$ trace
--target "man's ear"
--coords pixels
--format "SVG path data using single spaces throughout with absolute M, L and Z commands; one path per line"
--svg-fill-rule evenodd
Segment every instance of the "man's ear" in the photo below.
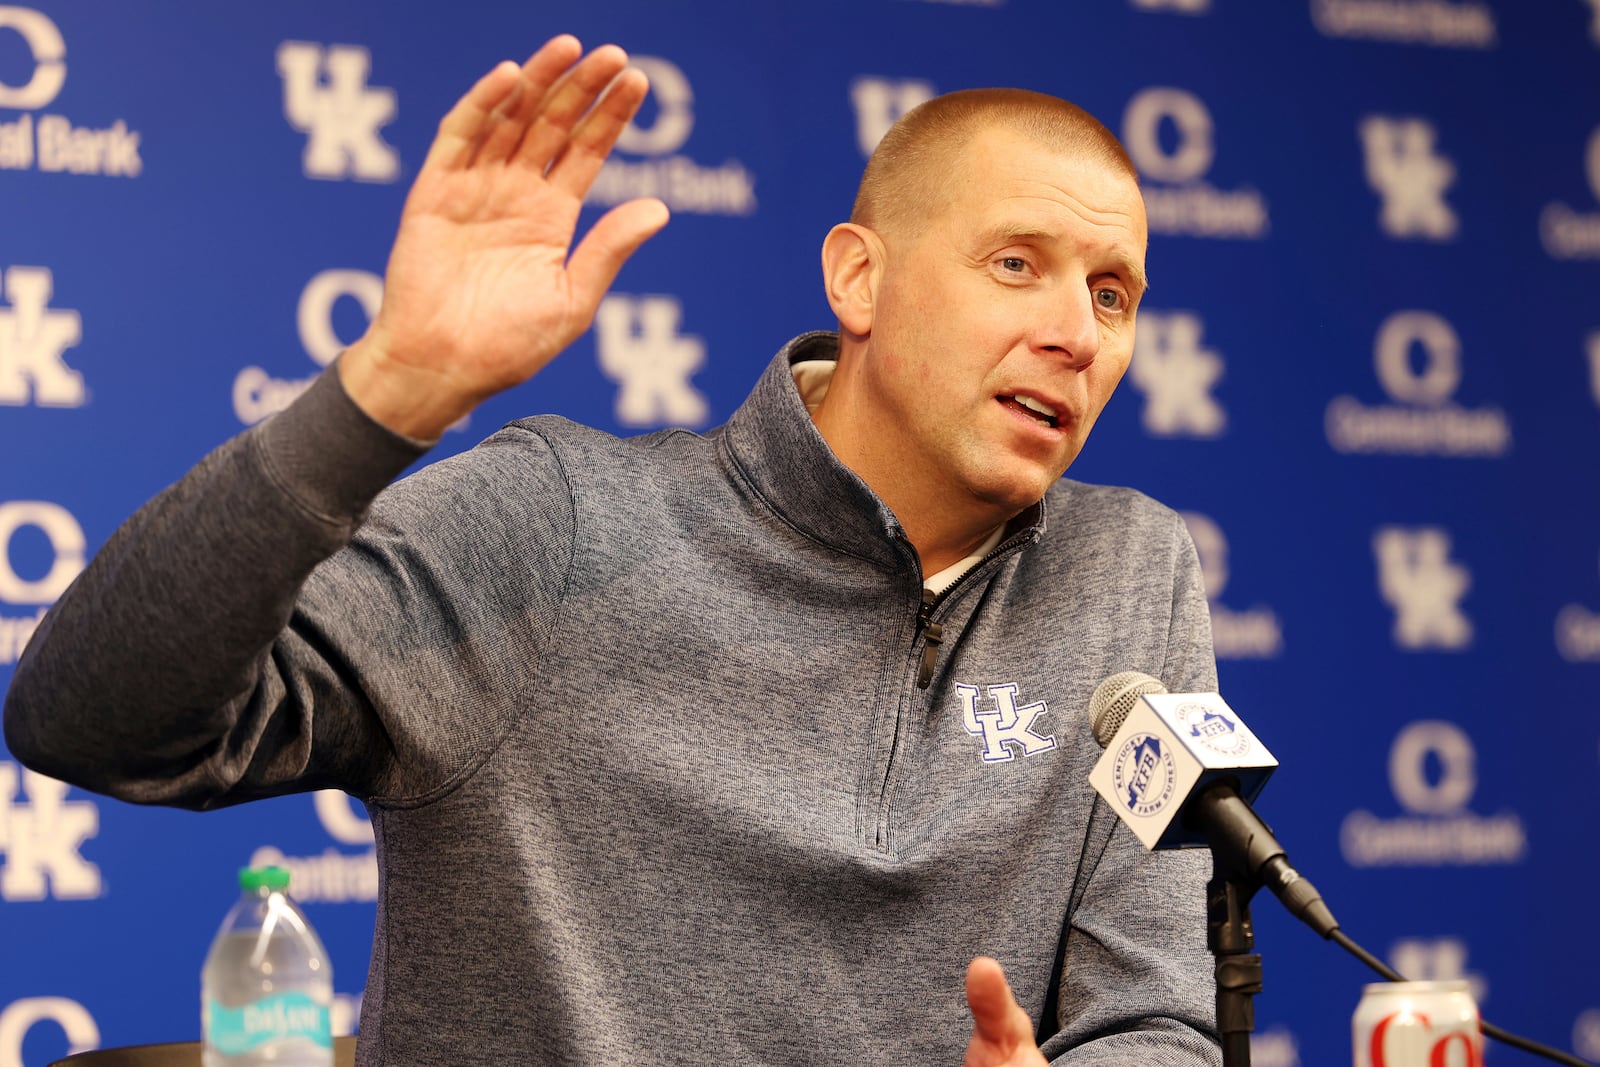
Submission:
M 828 232 L 822 247 L 823 277 L 828 300 L 843 330 L 860 337 L 870 336 L 876 304 L 876 294 L 884 263 L 885 247 L 877 233 L 866 227 L 849 222 L 836 225 Z

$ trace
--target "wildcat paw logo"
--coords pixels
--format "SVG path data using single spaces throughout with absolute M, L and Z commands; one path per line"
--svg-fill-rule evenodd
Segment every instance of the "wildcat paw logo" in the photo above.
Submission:
M 83 125 L 56 111 L 41 111 L 54 103 L 68 81 L 67 44 L 56 23 L 37 9 L 0 5 L 0 36 L 18 37 L 30 60 L 28 79 L 18 84 L 0 83 L 0 170 L 36 170 L 42 172 L 132 178 L 142 174 L 141 135 L 120 118 Z M 2 117 L 7 110 L 23 112 L 18 117 L 7 120 Z

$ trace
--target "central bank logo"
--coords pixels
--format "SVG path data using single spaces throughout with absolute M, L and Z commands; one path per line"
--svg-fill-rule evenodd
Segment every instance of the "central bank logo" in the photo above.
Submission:
M 57 25 L 44 13 L 28 7 L 0 5 L 0 37 L 16 35 L 31 60 L 30 76 L 20 84 L 0 83 L 0 111 L 11 109 L 26 112 L 13 120 L 0 122 L 0 170 L 30 170 L 134 178 L 142 172 L 139 132 L 129 129 L 125 120 L 119 118 L 104 127 L 80 127 L 61 114 L 47 113 L 36 116 L 32 113 L 51 105 L 62 89 L 67 78 L 66 43 Z
M 1438 241 L 1453 239 L 1459 231 L 1459 221 L 1443 197 L 1457 176 L 1453 162 L 1435 151 L 1436 131 L 1432 124 L 1422 119 L 1368 115 L 1358 127 L 1365 158 L 1365 173 L 1369 185 L 1383 200 L 1379 221 L 1383 233 L 1395 238 L 1420 238 Z
M 48 268 L 33 266 L 12 266 L 3 272 L 4 295 L 10 306 L 0 308 L 0 404 L 16 406 L 32 404 L 49 407 L 81 407 L 88 397 L 81 374 L 64 363 L 65 351 L 81 341 L 82 323 L 79 311 L 48 307 L 53 294 L 53 274 Z
M 1018 686 L 1015 682 L 987 686 L 987 701 L 982 699 L 984 691 L 973 685 L 957 684 L 956 688 L 962 707 L 962 721 L 968 733 L 983 739 L 982 759 L 986 763 L 1011 762 L 1019 752 L 1025 757 L 1053 751 L 1057 746 L 1053 735 L 1042 735 L 1032 730 L 1036 720 L 1050 711 L 1045 702 L 1041 701 L 1019 707 L 1017 703 Z
M 1540 238 L 1547 254 L 1556 259 L 1600 259 L 1600 209 L 1590 206 L 1578 211 L 1562 201 L 1554 201 L 1544 206 L 1539 219 Z M 1596 127 L 1590 134 L 1584 155 L 1584 165 L 1590 192 L 1595 201 L 1600 202 L 1600 127 Z
M 1405 45 L 1485 49 L 1496 46 L 1497 30 L 1493 15 L 1488 6 L 1478 0 L 1459 2 L 1452 0 L 1310 0 L 1313 24 L 1325 36 L 1375 40 Z
M 359 312 L 359 328 L 349 332 L 352 340 L 359 337 L 380 308 L 383 291 L 383 278 L 368 271 L 335 269 L 320 272 L 305 285 L 297 302 L 296 319 L 298 335 L 304 351 L 320 369 L 328 366 L 347 345 L 335 324 L 335 313 L 342 303 Z M 235 379 L 232 392 L 234 412 L 242 424 L 251 425 L 286 407 L 315 381 L 317 373 L 298 379 L 277 379 L 260 367 L 251 365 L 241 370 Z
M 374 847 L 374 833 L 366 816 L 355 811 L 349 798 L 343 791 L 330 789 L 311 794 L 314 811 L 325 832 L 339 845 L 358 848 L 360 852 L 348 853 L 330 845 L 317 855 L 289 856 L 273 845 L 261 845 L 250 855 L 249 866 L 280 866 L 288 869 L 296 900 L 329 903 L 369 903 L 377 900 L 379 876 Z
M 11 501 L 0 503 L 0 606 L 23 608 L 24 615 L 0 614 L 0 666 L 15 664 L 37 627 L 41 624 L 49 607 L 86 566 L 86 541 L 81 526 L 69 511 L 56 504 L 43 501 Z
M 1345 860 L 1355 867 L 1415 867 L 1504 865 L 1519 863 L 1527 852 L 1527 837 L 1520 817 L 1510 812 L 1481 817 L 1468 809 L 1478 784 L 1475 749 L 1468 735 L 1455 723 L 1429 720 L 1409 723 L 1396 737 L 1389 752 L 1388 772 L 1391 789 L 1405 815 L 1383 818 L 1363 809 L 1351 812 L 1341 824 L 1340 841 Z
M 302 157 L 303 174 L 310 178 L 330 180 L 352 179 L 365 182 L 395 182 L 400 174 L 399 153 L 381 137 L 379 130 L 395 120 L 398 100 L 394 89 L 368 86 L 372 58 L 366 47 L 284 40 L 277 48 L 276 65 L 283 84 L 283 111 L 289 126 L 308 136 Z
M 1219 190 L 1202 180 L 1215 160 L 1214 125 L 1210 112 L 1198 97 L 1179 88 L 1151 87 L 1135 95 L 1124 110 L 1121 139 L 1144 179 L 1143 188 L 1150 233 L 1220 238 L 1255 239 L 1264 238 L 1270 225 L 1265 199 L 1255 189 Z
M 934 85 L 928 81 L 913 79 L 894 79 L 863 75 L 854 79 L 850 86 L 850 98 L 855 112 L 858 145 L 863 156 L 868 158 L 892 125 L 916 107 L 938 95 Z
M 1210 393 L 1224 373 L 1224 360 L 1213 350 L 1202 347 L 1203 322 L 1193 312 L 1162 312 L 1146 311 L 1141 313 L 1129 375 L 1134 385 L 1147 397 L 1141 420 L 1145 430 L 1153 436 L 1211 438 L 1223 435 L 1228 415 Z
M 1439 527 L 1406 528 L 1382 526 L 1372 537 L 1380 595 L 1395 611 L 1393 638 L 1398 647 L 1408 650 L 1463 650 L 1472 643 L 1473 625 L 1458 605 L 1472 585 L 1468 569 L 1450 559 L 1451 540 L 1447 531 Z
M 586 198 L 587 204 L 608 207 L 641 197 L 661 198 L 674 212 L 727 216 L 749 216 L 757 210 L 753 176 L 740 160 L 730 159 L 717 166 L 705 166 L 679 151 L 687 144 L 695 125 L 694 94 L 688 78 L 677 65 L 661 57 L 633 56 L 630 63 L 647 75 L 651 87 L 645 104 L 624 129 L 616 142 L 616 151 L 603 165 Z M 621 155 L 643 157 L 628 160 Z
M 1325 432 L 1331 447 L 1340 452 L 1397 455 L 1479 458 L 1506 455 L 1512 448 L 1512 433 L 1508 417 L 1500 407 L 1463 408 L 1452 399 L 1462 379 L 1460 339 L 1448 321 L 1431 311 L 1405 310 L 1392 313 L 1378 328 L 1374 344 L 1374 363 L 1377 379 L 1392 403 L 1370 407 L 1345 394 L 1332 399 L 1325 412 Z
M 1241 611 L 1228 607 L 1221 600 L 1230 576 L 1228 543 L 1222 530 L 1209 516 L 1196 512 L 1181 513 L 1197 552 L 1209 605 L 1214 651 L 1218 659 L 1258 659 L 1275 658 L 1283 653 L 1282 623 L 1272 608 L 1258 605 Z
M 602 372 L 620 385 L 613 412 L 619 424 L 633 428 L 668 425 L 703 426 L 709 416 L 709 404 L 688 379 L 705 363 L 705 345 L 699 337 L 679 333 L 683 307 L 674 296 L 610 294 L 601 301 L 594 320 L 597 361 Z
M 30 997 L 13 1001 L 0 1010 L 0 1067 L 24 1067 L 23 1047 L 31 1031 L 40 1023 L 48 1023 L 62 1032 L 68 1044 L 64 1055 L 73 1055 L 98 1048 L 101 1040 L 99 1028 L 90 1013 L 78 1002 L 62 997 Z
M 99 869 L 79 854 L 83 842 L 98 833 L 98 808 L 92 801 L 67 801 L 68 784 L 6 762 L 0 762 L 0 854 L 4 854 L 4 864 L 0 866 L 0 898 L 8 902 L 96 899 L 103 894 Z
M 1600 663 L 1600 614 L 1576 603 L 1569 603 L 1560 609 L 1556 616 L 1554 629 L 1555 643 L 1559 655 L 1569 662 Z

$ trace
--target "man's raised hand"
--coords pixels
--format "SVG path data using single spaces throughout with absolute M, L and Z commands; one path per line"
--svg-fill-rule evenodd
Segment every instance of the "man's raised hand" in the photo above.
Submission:
M 667 208 L 658 200 L 634 200 L 610 210 L 573 249 L 577 218 L 586 193 L 622 130 L 645 98 L 647 82 L 621 49 L 608 44 L 584 55 L 577 39 L 566 35 L 551 39 L 520 67 L 505 61 L 484 76 L 446 115 L 407 199 L 387 270 L 383 303 L 367 332 L 340 359 L 341 381 L 366 414 L 399 433 L 431 440 L 487 397 L 528 379 L 585 330 L 622 263 L 668 220 Z

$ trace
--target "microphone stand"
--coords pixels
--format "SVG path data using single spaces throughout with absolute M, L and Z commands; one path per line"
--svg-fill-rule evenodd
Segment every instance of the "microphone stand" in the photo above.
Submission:
M 1262 992 L 1262 966 L 1260 954 L 1254 952 L 1253 927 L 1249 909 L 1249 901 L 1260 886 L 1260 881 L 1231 867 L 1221 851 L 1213 848 L 1213 876 L 1207 885 L 1208 947 L 1215 958 L 1216 1007 L 1217 1023 L 1222 1042 L 1224 1067 L 1250 1067 L 1250 1036 L 1254 1029 L 1253 995 Z
M 1261 955 L 1254 952 L 1253 925 L 1249 908 L 1250 900 L 1263 884 L 1262 873 L 1271 859 L 1282 856 L 1282 850 L 1263 827 L 1239 798 L 1232 778 L 1223 778 L 1196 797 L 1191 825 L 1206 836 L 1213 859 L 1213 875 L 1207 886 L 1207 944 L 1215 959 L 1217 1025 L 1222 1042 L 1224 1067 L 1250 1067 L 1250 1036 L 1254 1029 L 1253 996 L 1262 991 Z

